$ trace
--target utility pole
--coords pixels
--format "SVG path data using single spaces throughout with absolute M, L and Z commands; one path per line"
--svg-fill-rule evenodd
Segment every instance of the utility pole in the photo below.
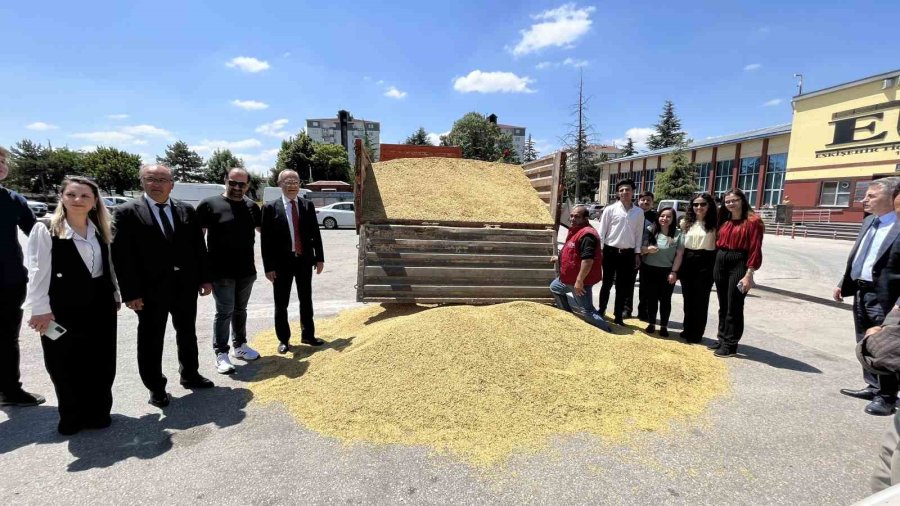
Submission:
M 794 73 L 794 77 L 798 78 L 798 85 L 797 83 L 798 91 L 798 95 L 802 95 L 803 91 L 803 75 L 799 73 Z

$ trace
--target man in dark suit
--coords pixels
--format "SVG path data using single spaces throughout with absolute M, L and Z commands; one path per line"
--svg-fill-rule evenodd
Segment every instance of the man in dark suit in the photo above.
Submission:
M 166 407 L 171 399 L 165 388 L 167 381 L 161 365 L 166 324 L 170 313 L 175 328 L 181 383 L 185 388 L 210 388 L 213 383 L 199 374 L 197 337 L 195 330 L 198 292 L 201 296 L 209 295 L 212 287 L 205 263 L 206 247 L 195 210 L 190 205 L 168 198 L 174 185 L 172 170 L 162 164 L 141 167 L 140 175 L 144 196 L 117 207 L 115 217 L 116 231 L 111 251 L 122 299 L 138 316 L 138 363 L 141 379 L 151 393 L 150 404 L 159 407 Z
M 870 184 L 862 201 L 864 210 L 872 214 L 865 219 L 847 262 L 845 272 L 838 286 L 834 289 L 833 298 L 838 302 L 849 296 L 854 296 L 853 310 L 856 338 L 858 343 L 870 328 L 880 326 L 900 296 L 900 262 L 896 259 L 892 261 L 892 251 L 900 251 L 900 227 L 894 207 L 894 199 L 900 195 L 900 176 L 878 179 Z M 872 401 L 865 408 L 866 413 L 879 416 L 887 416 L 893 412 L 897 401 L 898 380 L 896 375 L 876 375 L 864 370 L 864 376 L 867 386 L 859 390 L 841 389 L 841 393 L 853 397 Z
M 277 179 L 282 191 L 282 196 L 264 205 L 262 213 L 261 249 L 265 273 L 268 280 L 273 283 L 275 308 L 274 313 L 276 335 L 280 343 L 277 351 L 283 354 L 289 351 L 291 332 L 287 313 L 292 284 L 296 283 L 300 305 L 301 343 L 318 346 L 325 343 L 315 337 L 311 283 L 313 269 L 320 275 L 324 267 L 324 257 L 321 237 L 314 206 L 311 201 L 298 197 L 300 182 L 298 174 L 291 170 L 283 170 Z

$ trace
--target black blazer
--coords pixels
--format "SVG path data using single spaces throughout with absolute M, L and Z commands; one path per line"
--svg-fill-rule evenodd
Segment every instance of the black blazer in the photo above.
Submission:
M 207 249 L 195 209 L 190 205 L 171 199 L 174 234 L 172 242 L 166 239 L 146 198 L 142 196 L 115 208 L 115 233 L 111 249 L 113 262 L 123 302 L 142 298 L 167 297 L 172 294 L 162 293 L 163 283 L 178 266 L 181 276 L 191 277 L 198 286 L 211 281 L 206 264 Z
M 269 272 L 290 269 L 293 256 L 293 246 L 288 223 L 289 219 L 282 198 L 278 198 L 264 205 L 262 211 L 261 240 L 261 250 L 265 273 Z M 300 224 L 300 236 L 304 258 L 311 262 L 324 262 L 324 256 L 320 231 L 313 203 L 298 196 L 297 198 L 302 207 L 299 214 Z
M 892 226 L 879 249 L 878 256 L 872 270 L 876 295 L 880 304 L 884 310 L 884 314 L 888 314 L 897 302 L 900 295 L 900 220 Z M 868 232 L 876 216 L 872 215 L 866 218 L 863 223 L 858 236 L 849 256 L 843 276 L 839 284 L 842 296 L 847 297 L 857 294 L 858 288 L 851 278 L 852 264 L 862 240 Z

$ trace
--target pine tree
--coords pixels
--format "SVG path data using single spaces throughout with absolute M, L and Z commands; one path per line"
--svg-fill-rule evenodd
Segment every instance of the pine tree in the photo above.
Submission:
M 428 146 L 432 145 L 428 138 L 427 133 L 423 127 L 419 127 L 419 129 L 407 138 L 404 142 L 404 144 L 409 145 L 417 145 Z
M 637 151 L 635 147 L 633 139 L 629 136 L 625 145 L 622 149 L 622 156 L 631 156 L 637 154 Z
M 524 162 L 529 162 L 538 159 L 538 152 L 535 147 L 535 144 L 532 138 L 531 134 L 529 134 L 528 139 L 525 144 L 524 151 Z
M 166 166 L 173 170 L 176 181 L 187 182 L 203 182 L 205 175 L 201 169 L 205 165 L 201 155 L 190 149 L 184 141 L 178 140 L 173 144 L 166 147 L 165 156 L 161 157 L 157 156 L 157 162 Z
M 656 133 L 650 135 L 647 144 L 648 148 L 652 150 L 666 148 L 684 144 L 686 140 L 686 133 L 681 130 L 681 123 L 675 113 L 673 103 L 668 99 L 664 105 L 663 111 L 660 115 L 660 121 L 655 125 Z
M 689 200 L 694 193 L 700 190 L 696 182 L 696 164 L 690 162 L 682 146 L 678 146 L 672 154 L 672 159 L 668 168 L 656 176 L 655 192 L 657 200 L 670 199 Z
M 594 152 L 590 148 L 592 133 L 592 128 L 586 114 L 589 99 L 584 96 L 583 89 L 583 76 L 579 82 L 578 101 L 573 107 L 573 113 L 575 120 L 570 126 L 570 130 L 563 138 L 569 156 L 565 178 L 565 182 L 568 195 L 577 202 L 581 201 L 582 187 L 582 180 L 598 170 Z

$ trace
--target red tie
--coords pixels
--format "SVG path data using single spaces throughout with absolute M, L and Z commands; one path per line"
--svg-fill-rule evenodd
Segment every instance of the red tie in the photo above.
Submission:
M 291 201 L 291 210 L 293 227 L 294 235 L 294 240 L 293 251 L 298 255 L 302 255 L 302 246 L 300 238 L 300 224 L 298 208 L 297 201 Z

